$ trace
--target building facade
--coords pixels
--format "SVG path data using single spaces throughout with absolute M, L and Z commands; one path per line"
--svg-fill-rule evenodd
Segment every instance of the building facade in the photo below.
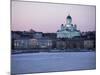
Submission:
M 48 48 L 52 48 L 52 40 L 45 38 L 39 38 L 41 39 L 37 39 L 38 48 L 43 48 L 41 49 Z

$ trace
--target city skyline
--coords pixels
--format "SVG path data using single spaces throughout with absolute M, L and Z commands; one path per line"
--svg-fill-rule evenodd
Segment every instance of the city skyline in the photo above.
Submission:
M 61 24 L 65 24 L 66 22 L 66 16 L 67 18 L 68 14 L 70 14 L 72 18 L 72 23 L 77 25 L 78 30 L 83 31 L 95 31 L 96 21 L 96 10 L 95 6 L 79 5 L 66 4 L 62 4 L 46 3 L 30 2 L 16 1 L 12 1 L 12 21 L 11 30 L 16 31 L 28 31 L 29 29 L 33 29 L 33 30 L 46 33 L 47 32 L 55 32 L 60 28 Z

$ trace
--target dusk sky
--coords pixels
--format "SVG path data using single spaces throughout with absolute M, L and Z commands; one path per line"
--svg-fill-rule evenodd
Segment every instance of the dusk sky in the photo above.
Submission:
M 68 14 L 70 14 L 72 18 L 72 23 L 77 25 L 77 29 L 81 31 L 94 31 L 95 29 L 96 21 L 95 14 L 96 14 L 95 10 L 96 10 L 95 6 L 91 6 L 77 5 L 61 4 L 48 3 L 44 3 L 28 2 L 12 1 L 12 22 L 11 29 L 15 31 L 25 31 L 23 30 L 28 31 L 30 29 L 32 29 L 36 31 L 43 32 L 55 32 L 59 29 L 60 29 L 61 24 L 65 24 L 66 22 L 66 18 Z

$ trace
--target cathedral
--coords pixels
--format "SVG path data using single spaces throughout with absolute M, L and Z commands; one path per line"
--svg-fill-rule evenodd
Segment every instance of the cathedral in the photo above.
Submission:
M 58 30 L 57 31 L 57 38 L 72 38 L 76 36 L 80 36 L 80 32 L 81 31 L 77 30 L 77 25 L 75 23 L 73 26 L 72 22 L 72 18 L 69 14 L 66 18 L 66 24 L 64 25 L 62 24 L 60 29 Z

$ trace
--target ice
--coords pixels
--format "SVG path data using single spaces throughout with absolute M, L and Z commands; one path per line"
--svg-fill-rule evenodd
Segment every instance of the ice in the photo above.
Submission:
M 29 73 L 44 72 L 59 71 L 63 71 L 76 70 L 95 69 L 96 67 L 96 53 L 94 52 L 64 52 L 54 53 L 43 52 L 39 53 L 33 53 L 17 54 L 11 55 L 11 73 L 14 74 L 22 74 Z

